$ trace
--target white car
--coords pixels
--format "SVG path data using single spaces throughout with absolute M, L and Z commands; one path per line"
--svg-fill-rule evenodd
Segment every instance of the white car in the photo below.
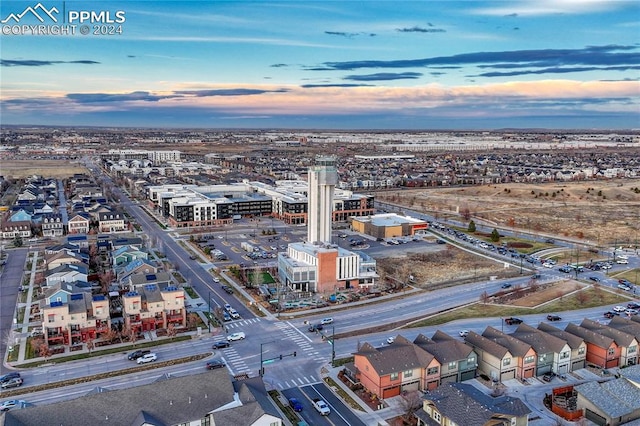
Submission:
M 0 411 L 7 411 L 13 408 L 19 407 L 17 408 L 19 408 L 23 407 L 26 403 L 26 401 L 22 400 L 9 400 L 2 402 L 0 405 Z
M 396 337 L 391 337 L 387 338 L 386 342 L 389 344 L 392 344 L 394 342 L 395 338 Z
M 212 279 L 214 283 L 220 283 L 220 279 L 216 277 L 213 277 Z
M 460 337 L 465 337 L 469 334 L 469 330 L 468 330 L 464 329 L 466 330 L 461 330 L 459 333 Z
M 150 354 L 146 354 L 136 360 L 137 364 L 143 364 L 155 361 L 157 360 L 157 355 L 154 353 L 148 353 Z
M 244 332 L 236 332 L 238 333 L 233 333 L 227 336 L 227 340 L 229 341 L 233 341 L 242 340 L 246 337 Z
M 618 312 L 625 312 L 625 311 L 627 308 L 623 306 L 619 305 L 614 307 L 613 306 L 613 311 Z
M 333 318 L 329 317 L 328 318 L 324 318 L 319 322 L 324 325 L 331 324 L 334 322 Z
M 631 288 L 623 284 L 619 284 L 617 287 L 620 289 L 624 290 L 625 291 L 630 291 L 631 289 Z
M 633 309 L 629 308 L 625 311 L 625 314 L 629 316 L 636 315 L 638 314 L 638 310 L 637 309 Z
M 618 264 L 628 264 L 628 260 L 626 259 L 617 259 L 616 262 Z

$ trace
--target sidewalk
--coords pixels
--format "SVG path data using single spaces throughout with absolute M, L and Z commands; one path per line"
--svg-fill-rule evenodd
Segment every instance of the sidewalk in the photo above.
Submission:
M 20 330 L 19 344 L 19 350 L 17 363 L 21 363 L 24 362 L 27 343 L 27 337 L 29 334 L 29 324 L 30 312 L 33 296 L 33 290 L 38 260 L 38 251 L 34 251 L 33 254 L 32 264 L 29 283 L 27 290 L 27 296 L 24 304 L 25 308 L 22 324 L 18 324 L 16 330 Z M 10 366 L 6 361 L 5 357 L 5 366 Z
M 405 414 L 406 410 L 402 396 L 398 396 L 386 399 L 382 402 L 386 403 L 386 407 L 380 410 L 373 410 L 365 403 L 350 389 L 338 378 L 338 374 L 344 367 L 339 367 L 323 366 L 320 371 L 320 377 L 330 377 L 336 383 L 340 390 L 346 393 L 364 409 L 364 413 L 357 410 L 353 410 L 365 424 L 369 425 L 390 426 L 386 419 L 391 419 L 401 415 Z M 332 388 L 337 397 L 342 399 L 335 389 Z M 345 402 L 346 407 L 350 407 L 349 403 Z

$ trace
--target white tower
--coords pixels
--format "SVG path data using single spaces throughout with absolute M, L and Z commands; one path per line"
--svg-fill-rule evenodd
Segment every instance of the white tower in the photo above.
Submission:
M 309 168 L 308 179 L 309 190 L 308 199 L 308 214 L 307 223 L 308 227 L 307 242 L 314 244 L 317 243 L 331 243 L 332 239 L 332 216 L 334 189 L 338 179 L 335 156 L 316 156 L 315 165 Z

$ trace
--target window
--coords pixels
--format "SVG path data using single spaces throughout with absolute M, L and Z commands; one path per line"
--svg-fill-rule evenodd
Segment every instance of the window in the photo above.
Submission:
M 503 366 L 509 366 L 511 363 L 511 358 L 505 358 L 503 361 Z
M 637 346 L 630 346 L 628 349 L 628 353 L 635 353 L 637 350 Z
M 467 364 L 475 364 L 475 356 L 470 356 L 467 360 Z
M 448 369 L 451 370 L 455 370 L 457 367 L 457 361 L 453 361 L 448 363 Z
M 440 367 L 436 366 L 427 369 L 427 375 L 433 375 L 438 373 Z
M 586 350 L 586 348 L 584 347 L 580 347 L 578 350 L 578 354 L 580 355 L 584 355 Z
M 527 364 L 533 363 L 535 360 L 535 356 L 528 356 L 524 358 L 524 363 Z
M 611 356 L 615 354 L 615 348 L 609 348 L 608 351 L 608 355 Z
M 403 378 L 409 378 L 413 377 L 413 370 L 405 370 L 407 371 L 403 371 Z
M 390 380 L 393 381 L 398 379 L 398 373 L 391 373 L 390 376 Z
M 570 357 L 570 353 L 569 351 L 565 351 L 560 354 L 560 359 L 566 359 Z
M 436 422 L 440 423 L 441 421 L 441 416 L 439 412 L 435 411 L 433 413 L 433 418 Z
M 547 354 L 543 354 L 538 357 L 538 362 L 541 363 L 546 362 Z

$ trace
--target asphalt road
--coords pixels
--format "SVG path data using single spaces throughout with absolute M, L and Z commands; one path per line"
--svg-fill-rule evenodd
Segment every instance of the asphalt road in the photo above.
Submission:
M 0 275 L 0 331 L 1 335 L 0 344 L 0 354 L 5 355 L 9 342 L 13 343 L 11 331 L 14 327 L 13 319 L 16 308 L 18 292 L 18 287 L 22 282 L 26 259 L 28 252 L 27 248 L 4 250 L 7 256 L 5 264 Z M 0 373 L 4 374 L 9 371 L 3 364 L 0 367 Z

